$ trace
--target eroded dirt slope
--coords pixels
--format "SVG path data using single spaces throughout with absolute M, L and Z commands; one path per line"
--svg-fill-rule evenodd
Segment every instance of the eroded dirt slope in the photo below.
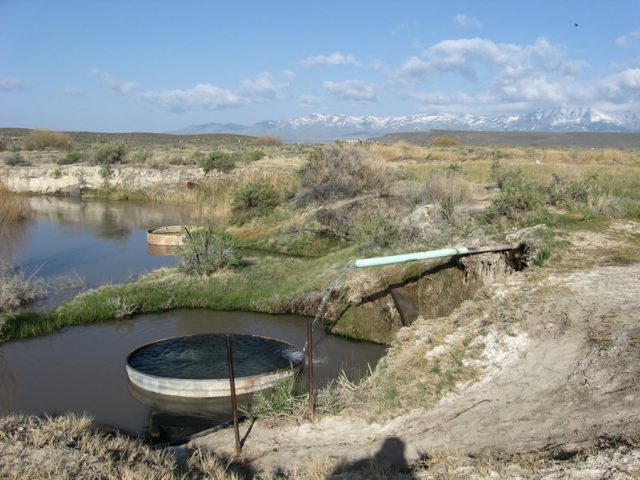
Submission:
M 481 349 L 481 355 L 465 361 L 465 365 L 481 372 L 476 378 L 442 399 L 432 408 L 417 408 L 388 421 L 360 418 L 354 415 L 324 418 L 316 422 L 277 428 L 262 422 L 255 423 L 246 441 L 242 455 L 259 470 L 278 470 L 328 458 L 350 462 L 373 458 L 401 465 L 412 465 L 439 449 L 449 448 L 467 455 L 486 453 L 511 455 L 536 451 L 562 457 L 595 444 L 599 439 L 638 435 L 640 431 L 640 405 L 637 379 L 640 374 L 640 263 L 625 265 L 601 265 L 582 270 L 533 271 L 514 274 L 480 291 L 474 302 L 466 302 L 448 318 L 427 321 L 420 318 L 410 327 L 401 330 L 387 358 L 387 371 L 446 355 L 463 337 L 474 338 L 473 345 Z M 233 452 L 233 431 L 223 431 L 192 443 L 227 455 Z M 426 346 L 426 342 L 437 321 L 453 321 L 459 327 L 432 350 Z

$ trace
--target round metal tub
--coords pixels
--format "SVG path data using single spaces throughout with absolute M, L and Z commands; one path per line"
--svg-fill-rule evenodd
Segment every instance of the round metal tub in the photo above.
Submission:
M 176 226 L 165 226 L 147 230 L 147 243 L 153 245 L 168 246 L 183 245 L 183 235 L 186 235 L 185 228 L 187 228 L 190 232 L 201 227 L 193 226 L 178 225 Z
M 141 346 L 128 355 L 126 369 L 130 381 L 138 387 L 157 394 L 195 398 L 209 398 L 230 396 L 225 334 L 202 334 L 169 338 Z M 231 334 L 230 338 L 233 356 L 236 394 L 241 395 L 272 387 L 278 382 L 295 374 L 301 368 L 303 357 L 302 352 L 292 344 L 270 338 L 251 335 Z

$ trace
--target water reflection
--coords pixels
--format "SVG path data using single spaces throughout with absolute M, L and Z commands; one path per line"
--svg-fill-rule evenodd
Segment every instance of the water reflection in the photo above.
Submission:
M 6 263 L 13 265 L 16 253 L 26 246 L 28 238 L 28 220 L 22 220 L 24 221 L 13 222 L 9 224 L 0 224 L 0 259 Z
M 171 256 L 151 254 L 147 251 L 146 230 L 160 225 L 190 223 L 190 213 L 188 208 L 147 203 L 91 201 L 69 198 L 43 197 L 26 197 L 31 214 L 30 221 L 2 226 L 0 241 L 0 259 L 30 273 L 37 271 L 38 275 L 50 281 L 67 276 L 82 278 L 85 288 L 92 288 L 105 283 L 122 282 L 159 267 L 175 265 L 176 259 Z M 51 293 L 47 299 L 35 305 L 36 310 L 50 308 L 74 296 L 79 290 L 71 289 Z

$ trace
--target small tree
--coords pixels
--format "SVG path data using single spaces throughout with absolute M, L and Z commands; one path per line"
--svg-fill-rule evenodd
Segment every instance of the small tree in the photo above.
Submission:
M 230 268 L 239 265 L 241 254 L 234 236 L 207 226 L 207 228 L 191 230 L 185 228 L 183 239 L 183 244 L 177 248 L 177 253 L 180 259 L 177 269 L 188 274 L 210 274 L 224 268 Z

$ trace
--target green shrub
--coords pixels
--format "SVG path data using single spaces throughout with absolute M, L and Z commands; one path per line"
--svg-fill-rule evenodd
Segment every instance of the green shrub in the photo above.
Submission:
M 78 151 L 69 151 L 63 156 L 58 158 L 55 162 L 59 165 L 66 165 L 75 164 L 79 162 L 83 159 L 83 154 Z
M 110 165 L 113 164 L 126 163 L 127 149 L 126 144 L 120 143 L 118 144 L 106 144 L 99 147 L 94 155 L 93 163 L 101 165 L 106 164 Z
M 456 162 L 449 164 L 446 169 L 446 175 L 447 177 L 451 177 L 464 176 L 464 171 L 461 163 L 457 162 Z
M 194 164 L 199 165 L 203 162 L 204 162 L 207 156 L 206 153 L 200 150 L 195 150 L 190 156 L 190 163 Z
M 4 163 L 9 166 L 28 166 L 32 164 L 19 153 L 9 152 L 4 152 L 1 157 Z
M 133 163 L 137 163 L 140 164 L 145 163 L 152 159 L 153 158 L 153 154 L 154 153 L 149 150 L 145 149 L 140 149 L 142 150 L 137 150 L 134 154 L 133 152 L 132 159 Z
M 391 175 L 383 161 L 376 161 L 366 156 L 363 150 L 352 147 L 344 147 L 336 145 L 331 145 L 324 148 L 314 149 L 310 154 L 307 165 L 301 170 L 298 197 L 301 202 L 305 203 L 311 200 L 322 201 L 351 197 L 368 190 L 385 191 L 390 183 Z
M 183 238 L 183 245 L 177 247 L 177 254 L 180 260 L 178 264 L 178 270 L 188 274 L 211 274 L 221 269 L 235 267 L 240 263 L 241 255 L 236 239 L 231 234 L 208 227 L 191 231 L 186 229 Z
M 234 169 L 239 158 L 239 154 L 235 152 L 231 153 L 220 151 L 213 151 L 207 156 L 203 158 L 199 161 L 199 166 L 207 173 L 212 170 L 218 170 L 222 172 L 227 173 Z
M 263 216 L 269 213 L 280 204 L 281 200 L 279 194 L 269 182 L 265 181 L 256 181 L 248 184 L 237 190 L 234 195 L 232 205 L 232 214 L 234 223 L 241 223 L 252 217 L 259 216 Z
M 106 184 L 113 173 L 113 171 L 110 164 L 105 162 L 99 165 L 99 175 L 104 179 L 105 183 Z
M 537 210 L 544 205 L 544 198 L 535 183 L 525 178 L 523 172 L 519 169 L 510 169 L 499 177 L 500 191 L 492 201 L 491 213 L 495 216 L 504 216 L 511 217 L 519 214 L 526 213 Z
M 360 212 L 352 217 L 352 224 L 350 230 L 350 237 L 360 245 L 362 250 L 368 253 L 372 253 L 389 248 L 399 242 L 401 237 L 401 231 L 397 220 L 393 216 L 389 215 L 389 210 L 382 207 L 378 207 L 370 210 Z
M 583 179 L 572 179 L 564 175 L 553 173 L 552 180 L 547 189 L 547 194 L 548 202 L 552 205 L 574 206 L 591 204 L 603 193 L 597 183 L 597 175 L 593 174 Z
M 295 380 L 295 377 L 291 377 L 278 382 L 272 389 L 262 390 L 256 393 L 251 404 L 249 415 L 253 418 L 281 418 L 294 417 L 299 418 L 304 416 L 308 411 L 308 397 Z
M 536 266 L 541 267 L 547 262 L 551 255 L 551 249 L 549 245 L 545 244 L 540 247 L 532 263 Z
M 267 155 L 266 154 L 263 150 L 259 149 L 254 149 L 246 154 L 246 158 L 247 160 L 252 162 L 257 161 L 265 157 Z

